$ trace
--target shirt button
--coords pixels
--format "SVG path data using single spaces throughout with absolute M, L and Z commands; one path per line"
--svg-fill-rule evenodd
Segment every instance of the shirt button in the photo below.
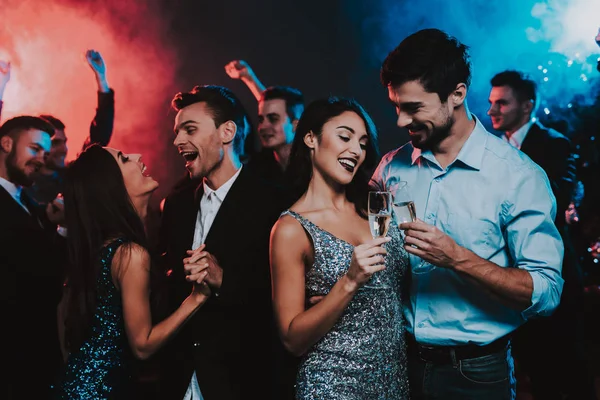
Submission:
M 428 217 L 426 218 L 430 220 L 435 218 L 435 214 L 434 213 L 430 213 L 426 216 Z
M 435 178 L 434 181 L 436 183 L 440 183 L 441 179 L 439 178 Z
M 421 322 L 417 324 L 417 327 L 422 328 L 426 325 L 422 322 Z

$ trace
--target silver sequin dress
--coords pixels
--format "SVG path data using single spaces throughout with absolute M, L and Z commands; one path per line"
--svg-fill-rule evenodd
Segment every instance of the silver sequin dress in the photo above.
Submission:
M 332 329 L 303 356 L 296 379 L 296 399 L 359 400 L 396 400 L 409 399 L 405 335 L 405 324 L 402 313 L 401 294 L 408 268 L 408 259 L 398 228 L 392 224 L 388 233 L 392 240 L 387 244 L 386 269 L 382 274 L 382 280 L 390 283 L 386 289 L 363 287 L 358 291 Z M 334 236 L 291 210 L 287 210 L 281 215 L 289 215 L 299 221 L 311 237 L 314 248 L 314 265 L 306 272 L 306 297 L 326 295 L 349 267 L 354 247 L 349 243 Z

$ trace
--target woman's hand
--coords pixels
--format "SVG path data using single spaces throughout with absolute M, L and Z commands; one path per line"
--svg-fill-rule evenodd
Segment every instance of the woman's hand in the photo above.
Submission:
M 370 279 L 373 274 L 384 269 L 385 269 L 384 258 L 387 252 L 383 245 L 391 240 L 390 236 L 389 237 L 377 238 L 355 247 L 353 252 L 350 266 L 346 274 L 347 278 L 358 287 L 362 286 Z

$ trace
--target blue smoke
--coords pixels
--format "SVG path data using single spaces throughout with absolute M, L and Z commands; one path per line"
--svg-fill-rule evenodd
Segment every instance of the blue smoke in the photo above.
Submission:
M 372 61 L 381 63 L 388 53 L 399 44 L 402 39 L 418 30 L 426 28 L 436 28 L 444 30 L 469 46 L 473 65 L 473 77 L 468 99 L 469 107 L 489 128 L 489 119 L 486 114 L 491 77 L 504 69 L 516 69 L 528 73 L 538 82 L 541 100 L 538 115 L 541 119 L 554 117 L 568 119 L 573 106 L 590 104 L 596 99 L 599 73 L 596 68 L 600 50 L 596 44 L 594 38 L 600 25 L 600 0 L 507 0 L 500 2 L 481 0 L 464 1 L 429 0 L 413 1 L 375 0 L 361 19 L 365 56 Z

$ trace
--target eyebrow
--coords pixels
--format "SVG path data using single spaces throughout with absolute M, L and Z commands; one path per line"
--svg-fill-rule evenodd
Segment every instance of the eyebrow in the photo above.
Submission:
M 192 120 L 188 120 L 179 124 L 179 126 L 177 126 L 174 128 L 174 132 L 177 133 L 178 131 L 178 130 L 191 123 L 197 123 L 197 122 Z
M 349 131 L 354 134 L 355 134 L 355 130 L 354 129 L 347 126 L 341 125 L 343 126 L 339 126 L 335 129 L 345 129 Z
M 47 152 L 49 150 L 46 150 L 41 142 L 33 142 L 29 145 L 32 146 L 36 146 L 37 148 Z
M 423 103 L 421 102 L 406 102 L 400 104 L 400 107 L 413 108 L 417 108 L 423 106 Z

